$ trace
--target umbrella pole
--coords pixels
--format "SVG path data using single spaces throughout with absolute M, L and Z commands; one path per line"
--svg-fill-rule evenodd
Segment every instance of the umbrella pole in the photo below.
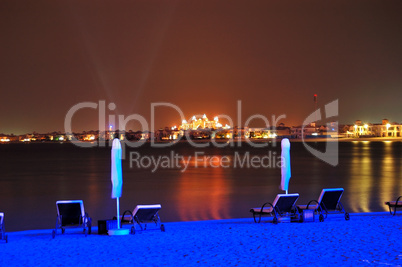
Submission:
M 129 229 L 124 229 L 126 228 L 121 229 L 120 221 L 119 204 L 119 199 L 118 197 L 116 198 L 117 204 L 117 229 L 109 229 L 108 231 L 108 235 L 128 235 L 129 233 Z
M 117 229 L 120 229 L 120 220 L 119 205 L 119 197 L 116 198 L 117 202 Z

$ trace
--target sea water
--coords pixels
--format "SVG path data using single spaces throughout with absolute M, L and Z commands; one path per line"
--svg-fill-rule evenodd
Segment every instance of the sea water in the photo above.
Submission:
M 133 210 L 137 204 L 161 204 L 162 208 L 159 214 L 162 222 L 239 218 L 250 217 L 250 208 L 260 206 L 266 202 L 272 202 L 278 193 L 285 193 L 279 188 L 281 180 L 280 143 L 268 143 L 267 147 L 257 148 L 242 142 L 241 145 L 230 143 L 223 147 L 210 146 L 202 148 L 197 148 L 187 143 L 182 142 L 166 148 L 153 148 L 149 143 L 135 149 L 127 147 L 124 151 L 123 170 L 123 193 L 120 199 L 120 214 L 127 210 Z M 6 231 L 16 231 L 30 229 L 49 229 L 54 227 L 56 222 L 56 200 L 82 199 L 86 210 L 92 218 L 95 226 L 98 220 L 110 219 L 116 215 L 116 200 L 111 198 L 111 183 L 110 179 L 111 159 L 111 147 L 102 147 L 82 148 L 70 143 L 31 143 L 27 144 L 8 144 L 0 145 L 0 160 L 1 164 L 0 183 L 0 211 L 5 213 Z M 402 194 L 402 141 L 356 141 L 354 142 L 339 142 L 339 162 L 337 166 L 333 166 L 312 155 L 302 142 L 291 142 L 291 179 L 289 185 L 289 193 L 300 193 L 298 204 L 304 204 L 313 199 L 317 199 L 322 189 L 340 187 L 345 189 L 341 201 L 348 212 L 364 212 L 387 211 L 384 201 L 394 200 Z M 325 142 L 309 142 L 309 146 L 325 152 Z

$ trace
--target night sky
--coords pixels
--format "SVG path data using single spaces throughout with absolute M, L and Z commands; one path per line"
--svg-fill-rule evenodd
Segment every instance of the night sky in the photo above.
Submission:
M 386 117 L 392 122 L 402 123 L 402 1 L 371 1 L 367 0 L 341 1 L 256 1 L 229 0 L 225 1 L 135 1 L 81 1 L 0 1 L 0 28 L 1 32 L 0 67 L 0 133 L 17 134 L 36 132 L 64 131 L 64 119 L 70 107 L 81 102 L 115 102 L 117 109 L 107 115 L 119 114 L 126 116 L 138 113 L 150 123 L 151 102 L 167 102 L 178 105 L 188 120 L 194 114 L 205 114 L 211 118 L 224 113 L 237 122 L 237 100 L 242 101 L 242 121 L 255 114 L 262 114 L 271 120 L 272 115 L 286 114 L 287 118 L 280 121 L 289 126 L 300 125 L 307 116 L 314 111 L 313 95 L 318 94 L 317 106 L 322 108 L 331 101 L 339 99 L 339 123 L 352 124 L 358 119 L 368 122 L 379 122 Z M 97 109 L 84 109 L 75 114 L 72 125 L 74 131 L 99 129 Z M 180 124 L 181 118 L 173 109 L 162 107 L 156 110 L 156 128 Z M 252 126 L 264 126 L 263 120 L 255 120 Z M 139 130 L 136 122 L 126 129 Z

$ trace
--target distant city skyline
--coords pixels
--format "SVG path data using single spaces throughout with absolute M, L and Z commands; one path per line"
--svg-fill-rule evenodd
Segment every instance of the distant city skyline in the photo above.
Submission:
M 212 119 L 214 120 L 209 120 L 205 113 L 203 116 L 197 116 L 193 115 L 189 120 L 190 121 L 183 120 L 181 124 L 177 123 L 173 125 L 167 125 L 153 129 L 156 131 L 167 129 L 176 131 L 197 130 L 198 128 L 203 129 L 209 129 L 222 130 L 250 128 L 250 129 L 279 128 L 283 127 L 293 129 L 304 127 L 308 128 L 315 127 L 334 127 L 331 125 L 337 125 L 339 129 L 332 131 L 342 131 L 342 127 L 354 127 L 355 131 L 362 132 L 367 132 L 368 126 L 379 126 L 383 128 L 386 127 L 387 132 L 389 127 L 398 126 L 398 131 L 402 129 L 402 124 L 393 120 L 388 120 L 387 118 L 383 118 L 380 122 L 375 122 L 356 120 L 352 123 L 340 123 L 336 120 L 328 120 L 324 123 L 317 123 L 301 125 L 302 124 L 294 125 L 289 125 L 279 120 L 276 125 L 259 126 L 259 127 L 248 125 L 237 126 L 237 125 L 230 126 L 227 124 L 223 125 L 217 116 Z M 46 132 L 31 131 L 20 134 L 8 133 L 0 133 L 3 136 L 21 136 L 35 134 L 43 135 L 50 134 L 78 134 L 94 132 L 110 132 L 112 133 L 117 131 L 124 132 L 151 132 L 150 129 L 133 129 L 129 128 L 121 129 L 109 124 L 105 124 L 105 127 L 101 129 L 85 129 L 81 131 L 65 131 L 63 130 L 59 131 L 55 130 Z M 205 119 L 205 122 L 199 121 Z
M 282 122 L 289 126 L 300 125 L 309 114 L 335 100 L 339 100 L 339 115 L 335 119 L 341 124 L 351 124 L 358 120 L 379 123 L 384 118 L 401 123 L 402 75 L 402 31 L 402 2 L 397 0 L 383 1 L 366 0 L 326 2 L 316 0 L 305 2 L 294 0 L 283 2 L 257 0 L 250 3 L 238 0 L 208 1 L 100 1 L 18 1 L 4 0 L 0 10 L 1 48 L 0 85 L 2 96 L 0 102 L 0 133 L 16 135 L 35 132 L 64 131 L 65 116 L 74 105 L 83 102 L 115 104 L 115 110 L 107 110 L 107 115 L 141 115 L 147 122 L 151 121 L 151 103 L 167 102 L 179 106 L 186 118 L 205 113 L 212 117 L 223 114 L 237 119 L 237 102 L 242 101 L 241 124 L 252 115 L 261 114 L 267 117 L 286 115 Z M 98 110 L 88 109 L 74 115 L 72 122 L 73 131 L 98 130 Z M 167 108 L 157 108 L 155 114 L 155 128 L 175 125 L 181 121 L 178 113 Z M 128 124 L 129 129 L 140 130 L 139 123 Z M 263 121 L 255 119 L 256 126 L 263 126 Z M 318 94 L 317 106 L 313 100 L 313 94 Z

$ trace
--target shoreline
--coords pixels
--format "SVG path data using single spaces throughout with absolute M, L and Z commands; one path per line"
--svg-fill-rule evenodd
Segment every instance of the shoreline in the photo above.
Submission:
M 204 220 L 186 221 L 162 222 L 162 224 L 169 224 L 175 225 L 173 224 L 202 223 L 200 224 L 207 223 L 237 223 L 254 222 L 253 218 L 250 212 L 250 217 L 240 218 L 221 219 L 213 220 Z M 392 216 L 389 211 L 382 211 L 380 212 L 365 212 L 349 213 L 351 217 L 360 216 L 385 216 L 389 215 Z M 6 231 L 6 234 L 22 234 L 25 232 L 36 232 L 42 234 L 46 232 L 50 235 L 53 228 L 47 229 L 35 229 L 12 231 L 7 232 L 7 227 L 5 227 Z M 330 219 L 343 219 L 345 214 L 330 214 Z M 93 221 L 92 230 L 92 234 L 97 234 L 98 228 L 97 221 Z M 273 217 L 269 216 L 266 216 L 261 219 L 263 223 L 267 223 L 272 222 Z M 77 227 L 77 229 L 72 228 L 72 232 L 76 231 L 80 231 Z M 296 224 L 300 222 L 293 222 L 290 224 Z M 318 222 L 318 216 L 315 220 L 315 222 Z M 400 211 L 401 217 L 402 215 L 402 211 Z M 130 225 L 125 225 L 123 226 L 127 227 Z M 397 212 L 396 217 L 398 214 L 398 210 Z M 60 235 L 60 232 L 57 233 Z
M 176 143 L 208 143 L 213 144 L 214 142 L 219 144 L 228 143 L 247 143 L 251 144 L 256 143 L 273 143 L 275 142 L 280 143 L 282 139 L 278 138 L 276 139 L 211 139 L 199 139 L 188 141 L 190 140 L 161 140 L 152 142 L 148 140 L 146 141 L 138 141 L 134 142 L 128 141 L 128 143 L 135 143 L 137 142 L 145 144 L 169 144 L 173 145 Z M 312 137 L 303 139 L 299 138 L 288 138 L 290 142 L 356 142 L 393 142 L 391 141 L 402 142 L 402 137 L 378 137 L 344 138 L 322 138 L 318 137 L 310 138 Z M 0 144 L 58 144 L 85 144 L 92 147 L 99 143 L 107 144 L 112 141 L 45 141 L 30 141 L 26 142 L 18 141 L 11 141 L 9 142 L 1 142 Z

